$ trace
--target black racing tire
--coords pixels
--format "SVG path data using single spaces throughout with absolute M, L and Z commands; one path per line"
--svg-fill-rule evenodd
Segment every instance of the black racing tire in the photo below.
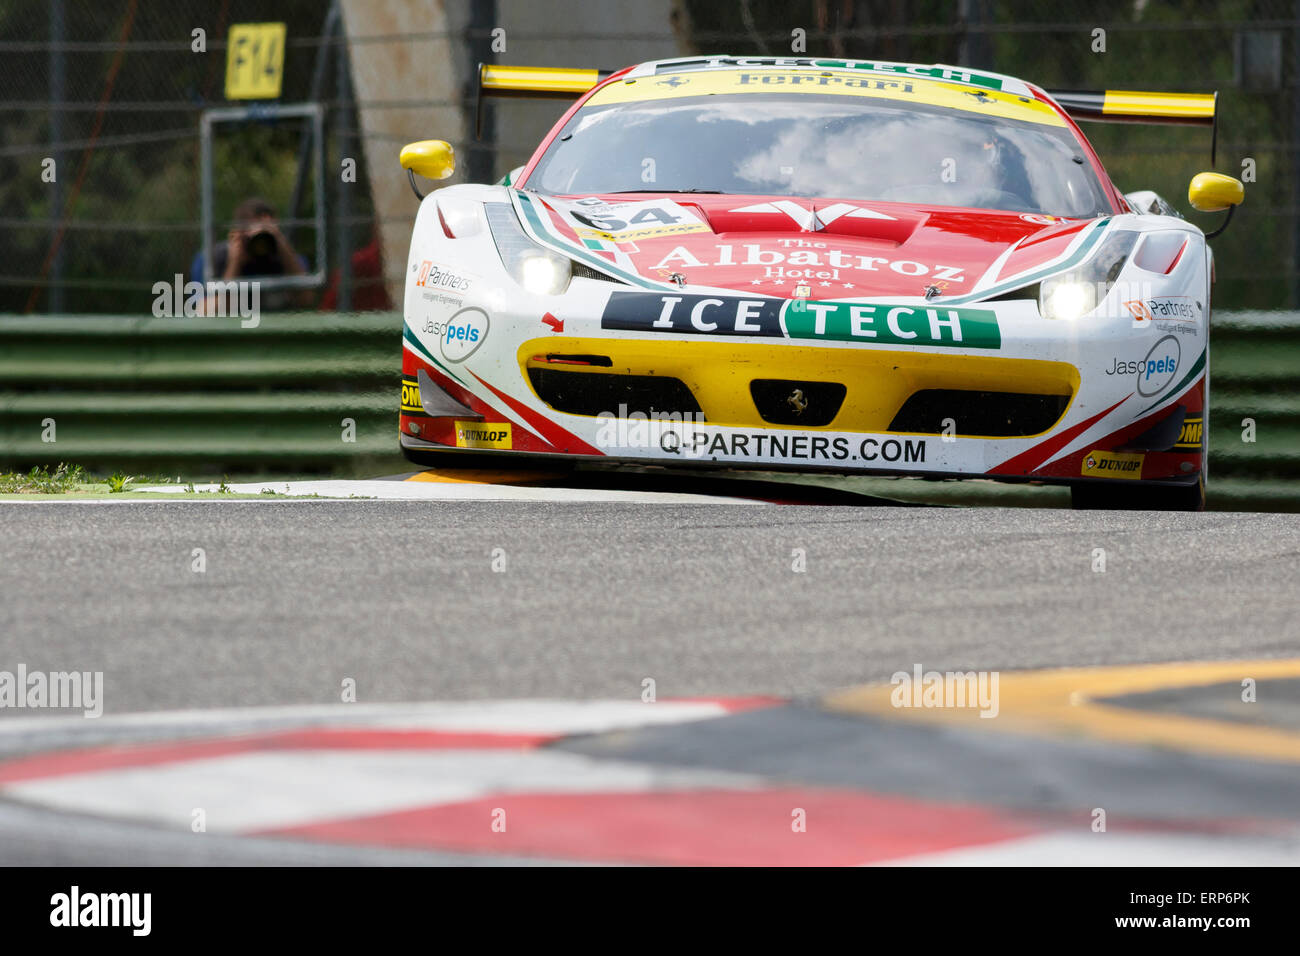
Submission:
M 1205 510 L 1205 486 L 1203 478 L 1193 483 L 1181 485 L 1130 484 L 1118 482 L 1096 482 L 1079 484 L 1071 487 L 1072 509 L 1077 510 L 1134 510 L 1199 512 Z

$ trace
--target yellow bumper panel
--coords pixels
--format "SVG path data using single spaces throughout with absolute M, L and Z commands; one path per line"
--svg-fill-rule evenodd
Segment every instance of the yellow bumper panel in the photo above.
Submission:
M 1039 395 L 1076 395 L 1080 380 L 1078 370 L 1069 363 L 987 356 L 975 356 L 859 348 L 827 348 L 811 346 L 662 341 L 555 336 L 525 341 L 517 355 L 526 382 L 529 368 L 561 368 L 593 375 L 663 376 L 679 379 L 690 389 L 709 423 L 727 426 L 810 429 L 805 426 L 778 426 L 762 419 L 751 397 L 750 383 L 758 378 L 842 383 L 847 391 L 839 412 L 822 430 L 885 432 L 906 400 L 915 392 L 930 389 L 1012 392 Z M 551 365 L 545 356 L 554 356 L 599 356 L 610 360 L 610 365 Z

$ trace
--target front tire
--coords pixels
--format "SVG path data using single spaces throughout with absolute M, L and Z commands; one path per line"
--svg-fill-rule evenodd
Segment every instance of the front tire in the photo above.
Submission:
M 1136 510 L 1197 512 L 1205 510 L 1205 484 L 1202 476 L 1196 482 L 1184 485 L 1129 484 L 1105 482 L 1097 482 L 1075 485 L 1071 487 L 1072 506 L 1074 510 Z

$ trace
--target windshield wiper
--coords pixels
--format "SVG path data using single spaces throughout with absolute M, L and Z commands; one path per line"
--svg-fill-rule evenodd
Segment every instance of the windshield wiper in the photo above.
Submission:
M 640 189 L 612 191 L 609 195 L 624 194 L 649 193 L 679 194 L 683 193 L 706 194 L 722 194 L 722 190 L 712 189 L 686 188 L 682 189 Z

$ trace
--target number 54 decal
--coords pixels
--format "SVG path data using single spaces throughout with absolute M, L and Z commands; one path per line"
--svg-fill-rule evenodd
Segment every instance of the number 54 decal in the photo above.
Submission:
M 631 241 L 641 238 L 709 231 L 709 227 L 698 217 L 677 203 L 666 200 L 610 203 L 595 197 L 574 202 L 566 211 L 574 223 L 575 232 L 581 237 L 604 239 L 614 241 Z

